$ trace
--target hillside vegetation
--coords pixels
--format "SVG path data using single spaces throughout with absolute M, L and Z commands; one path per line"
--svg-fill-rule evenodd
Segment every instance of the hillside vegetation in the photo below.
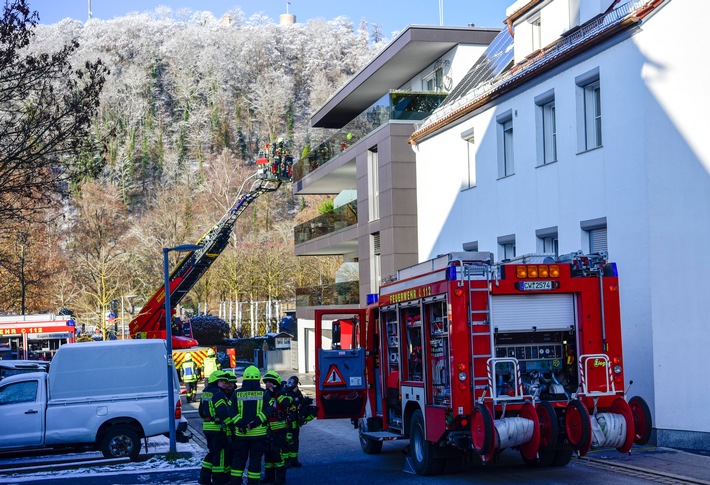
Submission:
M 27 24 L 33 35 L 18 55 L 39 57 L 78 41 L 67 59 L 73 68 L 84 73 L 98 60 L 107 71 L 80 149 L 55 153 L 50 173 L 66 173 L 69 166 L 79 167 L 68 177 L 52 180 L 47 202 L 5 224 L 0 234 L 0 313 L 20 313 L 21 293 L 25 294 L 25 313 L 71 309 L 86 321 L 97 323 L 112 301 L 126 295 L 139 295 L 132 301 L 139 306 L 162 284 L 162 248 L 196 242 L 231 207 L 245 178 L 255 171 L 254 160 L 267 142 L 282 138 L 291 142 L 296 156 L 306 144 L 313 146 L 329 134 L 308 128 L 310 115 L 382 46 L 370 43 L 365 27 L 356 28 L 344 18 L 281 27 L 258 15 L 247 20 L 238 9 L 222 20 L 204 12 L 174 12 L 164 8 L 148 14 L 85 22 L 66 20 L 54 25 Z M 198 303 L 215 311 L 220 300 L 292 299 L 296 287 L 332 282 L 338 259 L 294 258 L 292 226 L 315 216 L 319 200 L 295 199 L 288 185 L 276 193 L 261 197 L 239 220 L 230 245 L 182 304 L 195 307 Z M 66 97 L 67 91 L 55 77 L 46 81 L 55 86 L 49 99 Z M 0 99 L 0 113 L 12 112 L 22 103 Z M 0 77 L 3 92 L 9 85 L 7 79 Z M 6 143 L 2 157 L 12 158 Z M 9 6 L 26 4 L 26 0 L 16 0 Z

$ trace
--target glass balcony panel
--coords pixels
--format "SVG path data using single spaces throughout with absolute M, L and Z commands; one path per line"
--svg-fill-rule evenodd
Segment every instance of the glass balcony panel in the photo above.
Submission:
M 297 307 L 312 307 L 324 305 L 348 305 L 359 304 L 359 281 L 348 281 L 350 282 L 332 283 L 334 284 L 297 288 L 296 291 L 296 303 Z
M 321 215 L 304 223 L 297 225 L 294 229 L 294 241 L 296 245 L 304 243 L 314 239 L 357 224 L 357 203 L 354 201 L 346 204 L 335 209 L 331 212 Z
M 293 165 L 293 181 L 297 182 L 306 175 L 314 171 L 341 153 L 379 127 L 392 120 L 420 121 L 428 117 L 439 105 L 445 98 L 447 93 L 398 91 L 392 90 L 321 144 L 312 149 L 308 148 L 304 149 L 300 159 Z

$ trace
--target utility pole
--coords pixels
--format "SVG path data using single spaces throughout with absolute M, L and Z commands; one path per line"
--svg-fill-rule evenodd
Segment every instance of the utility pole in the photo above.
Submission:
M 89 21 L 92 17 L 91 0 L 88 0 L 88 19 Z

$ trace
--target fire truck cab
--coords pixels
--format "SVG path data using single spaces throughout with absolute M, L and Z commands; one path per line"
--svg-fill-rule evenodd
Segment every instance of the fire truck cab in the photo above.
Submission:
M 351 418 L 358 431 L 364 453 L 379 453 L 385 440 L 410 439 L 407 461 L 418 475 L 434 475 L 475 456 L 490 464 L 504 448 L 515 448 L 529 466 L 565 466 L 574 452 L 584 456 L 591 447 L 611 447 L 627 453 L 634 443 L 643 444 L 650 440 L 652 428 L 650 408 L 641 397 L 625 398 L 617 264 L 608 262 L 605 253 L 585 255 L 580 252 L 562 256 L 530 255 L 495 264 L 489 252 L 459 252 L 447 254 L 399 271 L 395 281 L 382 285 L 376 302 L 363 309 L 319 309 L 315 311 L 316 363 L 316 391 L 320 418 Z

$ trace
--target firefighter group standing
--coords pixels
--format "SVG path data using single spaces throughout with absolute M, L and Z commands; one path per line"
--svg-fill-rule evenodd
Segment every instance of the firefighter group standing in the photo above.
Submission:
M 203 420 L 203 429 L 208 447 L 208 452 L 203 462 L 198 482 L 202 484 L 219 483 L 241 485 L 246 471 L 247 484 L 269 483 L 282 484 L 286 482 L 286 469 L 290 466 L 299 467 L 298 454 L 298 433 L 300 426 L 315 416 L 315 411 L 298 389 L 298 378 L 293 376 L 284 385 L 276 371 L 268 371 L 262 377 L 258 367 L 250 366 L 245 369 L 241 387 L 235 389 L 237 378 L 232 372 L 217 370 L 210 374 L 200 402 L 199 413 Z M 263 480 L 260 473 L 263 458 L 265 470 Z

